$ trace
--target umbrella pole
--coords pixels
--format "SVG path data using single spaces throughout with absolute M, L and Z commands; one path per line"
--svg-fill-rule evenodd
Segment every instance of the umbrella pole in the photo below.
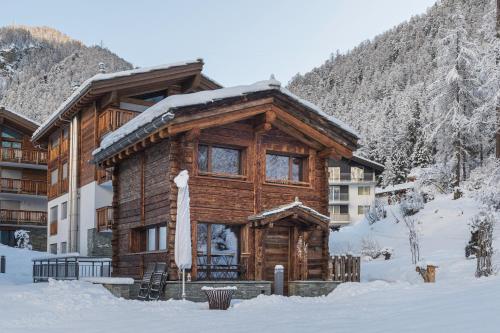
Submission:
M 182 298 L 184 301 L 186 297 L 185 288 L 185 270 L 183 267 L 182 272 Z

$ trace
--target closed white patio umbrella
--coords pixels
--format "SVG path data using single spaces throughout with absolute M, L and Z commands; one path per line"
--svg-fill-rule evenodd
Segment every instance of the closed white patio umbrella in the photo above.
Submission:
M 183 170 L 175 177 L 174 181 L 178 188 L 177 207 L 176 222 L 175 245 L 175 262 L 176 264 L 182 272 L 182 298 L 185 299 L 185 269 L 190 269 L 192 264 L 191 232 L 190 215 L 190 203 L 188 183 L 189 177 L 187 170 Z

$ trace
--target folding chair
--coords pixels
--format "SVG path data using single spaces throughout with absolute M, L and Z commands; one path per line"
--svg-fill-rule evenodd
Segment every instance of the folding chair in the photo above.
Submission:
M 154 273 L 152 274 L 150 287 L 149 290 L 148 300 L 155 300 L 157 301 L 160 297 L 164 287 L 167 277 L 167 264 L 162 262 L 158 262 L 156 266 Z
M 148 263 L 142 278 L 138 295 L 138 299 L 145 300 L 149 299 L 148 298 L 149 292 L 151 285 L 151 279 L 156 267 L 156 263 Z

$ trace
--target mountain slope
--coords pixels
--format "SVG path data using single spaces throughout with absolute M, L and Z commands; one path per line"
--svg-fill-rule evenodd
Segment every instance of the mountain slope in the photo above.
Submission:
M 73 89 L 88 78 L 99 72 L 99 63 L 104 63 L 106 72 L 111 72 L 133 68 L 132 65 L 108 50 L 97 46 L 87 46 L 53 29 L 45 27 L 31 27 L 16 26 L 0 28 L 0 104 L 7 108 L 23 114 L 36 120 L 41 121 L 54 111 L 59 104 L 70 95 Z
M 387 170 L 384 179 L 386 184 L 401 182 L 412 167 L 438 163 L 444 164 L 450 173 L 454 172 L 456 181 L 466 179 L 471 169 L 477 166 L 494 149 L 495 109 L 499 87 L 498 67 L 495 62 L 499 48 L 495 35 L 495 0 L 441 0 L 424 14 L 417 16 L 370 41 L 366 41 L 346 54 L 334 54 L 322 65 L 303 75 L 296 75 L 289 84 L 290 90 L 350 124 L 362 134 L 363 153 L 369 157 L 386 164 Z

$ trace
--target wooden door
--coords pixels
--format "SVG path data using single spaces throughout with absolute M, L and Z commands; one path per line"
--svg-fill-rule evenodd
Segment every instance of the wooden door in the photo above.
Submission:
M 284 290 L 285 296 L 288 292 L 288 285 L 290 270 L 290 244 L 291 228 L 288 226 L 283 226 L 275 225 L 267 230 L 264 239 L 264 280 L 274 281 L 274 269 L 276 265 L 280 265 L 284 266 Z M 274 285 L 273 287 L 273 293 L 274 291 Z

